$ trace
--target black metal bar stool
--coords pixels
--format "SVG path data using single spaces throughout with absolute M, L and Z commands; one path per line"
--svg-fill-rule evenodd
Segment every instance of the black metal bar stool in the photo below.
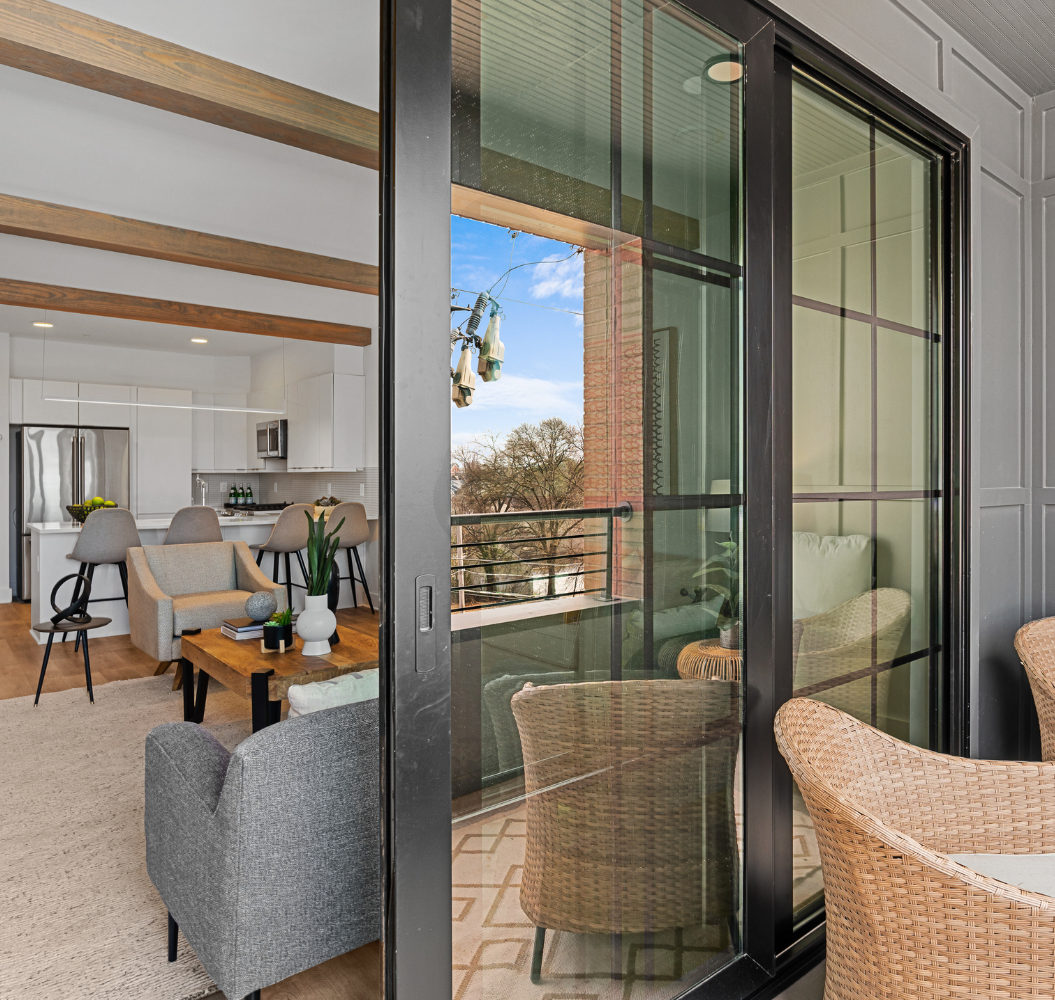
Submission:
M 338 525 L 343 517 L 345 523 L 338 532 L 339 541 L 338 548 L 346 551 L 349 576 L 338 576 L 338 580 L 349 580 L 352 592 L 353 606 L 358 607 L 356 584 L 361 584 L 371 612 L 374 613 L 374 607 L 357 547 L 367 542 L 370 536 L 370 530 L 364 505 L 356 502 L 346 502 L 336 505 L 330 512 L 328 524 Z M 358 577 L 353 569 L 353 558 L 358 571 Z
M 302 579 L 306 581 L 307 577 L 306 569 L 301 552 L 306 548 L 308 541 L 309 524 L 304 512 L 313 514 L 314 508 L 312 504 L 295 504 L 283 509 L 274 525 L 268 540 L 258 546 L 257 564 L 261 566 L 262 558 L 265 552 L 274 553 L 272 579 L 276 584 L 281 582 L 279 578 L 279 556 L 284 555 L 288 607 L 293 608 L 292 587 L 307 588 L 305 583 L 297 584 L 292 581 L 290 555 L 295 552 L 302 574 Z
M 73 551 L 66 557 L 80 563 L 72 600 L 77 603 L 84 581 L 91 585 L 95 569 L 98 565 L 116 564 L 121 578 L 124 601 L 128 604 L 128 594 L 126 560 L 127 548 L 141 546 L 134 518 L 126 508 L 100 508 L 89 514 L 82 527 Z M 90 603 L 107 602 L 121 599 L 116 598 L 92 598 Z M 80 631 L 75 629 L 64 629 L 63 642 L 69 632 Z
M 51 594 L 51 604 L 56 613 L 49 621 L 31 625 L 34 631 L 48 635 L 41 671 L 36 691 L 34 706 L 38 705 L 55 634 L 62 634 L 64 639 L 69 632 L 77 632 L 83 656 L 87 692 L 91 703 L 94 704 L 87 631 L 109 625 L 113 619 L 102 617 L 94 618 L 87 614 L 86 609 L 90 599 L 91 587 L 90 578 L 79 574 L 70 574 L 56 583 Z M 55 596 L 62 584 L 76 576 L 75 595 L 69 607 L 61 611 L 55 604 Z

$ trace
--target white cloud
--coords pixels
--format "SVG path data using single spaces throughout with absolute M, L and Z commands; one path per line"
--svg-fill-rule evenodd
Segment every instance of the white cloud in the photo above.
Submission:
M 517 411 L 526 418 L 539 419 L 551 416 L 557 416 L 577 422 L 582 419 L 583 382 L 579 381 L 560 382 L 530 377 L 511 375 L 504 375 L 498 382 L 485 383 L 478 380 L 472 404 L 473 409 L 495 409 L 500 408 Z
M 543 299 L 555 296 L 581 301 L 583 297 L 583 260 L 581 255 L 575 255 L 565 260 L 555 257 L 534 267 L 531 295 Z

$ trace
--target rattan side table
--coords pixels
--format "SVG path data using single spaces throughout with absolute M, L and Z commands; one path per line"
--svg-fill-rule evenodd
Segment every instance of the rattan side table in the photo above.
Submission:
M 713 679 L 740 682 L 742 667 L 742 651 L 738 649 L 727 649 L 720 646 L 718 638 L 691 642 L 683 648 L 677 659 L 677 672 L 682 679 Z

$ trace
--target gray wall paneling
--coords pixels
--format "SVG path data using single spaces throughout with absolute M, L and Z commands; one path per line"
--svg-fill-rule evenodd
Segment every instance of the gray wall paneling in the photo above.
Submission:
M 1048 443 L 1045 368 L 1048 306 L 1044 300 L 1044 238 L 1048 229 L 1055 233 L 1055 93 L 1034 100 L 929 8 L 916 0 L 783 0 L 783 9 L 971 138 L 972 318 L 971 630 L 969 634 L 972 755 L 1015 759 L 1037 754 L 1035 715 L 1024 674 L 1012 646 L 1016 627 L 1042 613 L 1055 614 L 1055 569 L 1045 557 L 1047 532 L 1055 532 L 1055 437 Z

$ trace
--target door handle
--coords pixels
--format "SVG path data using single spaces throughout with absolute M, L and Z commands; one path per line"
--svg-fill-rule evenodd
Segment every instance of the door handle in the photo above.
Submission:
M 431 574 L 416 576 L 415 583 L 415 668 L 416 672 L 428 672 L 436 667 L 437 659 L 436 653 L 437 631 L 435 620 L 435 576 Z

